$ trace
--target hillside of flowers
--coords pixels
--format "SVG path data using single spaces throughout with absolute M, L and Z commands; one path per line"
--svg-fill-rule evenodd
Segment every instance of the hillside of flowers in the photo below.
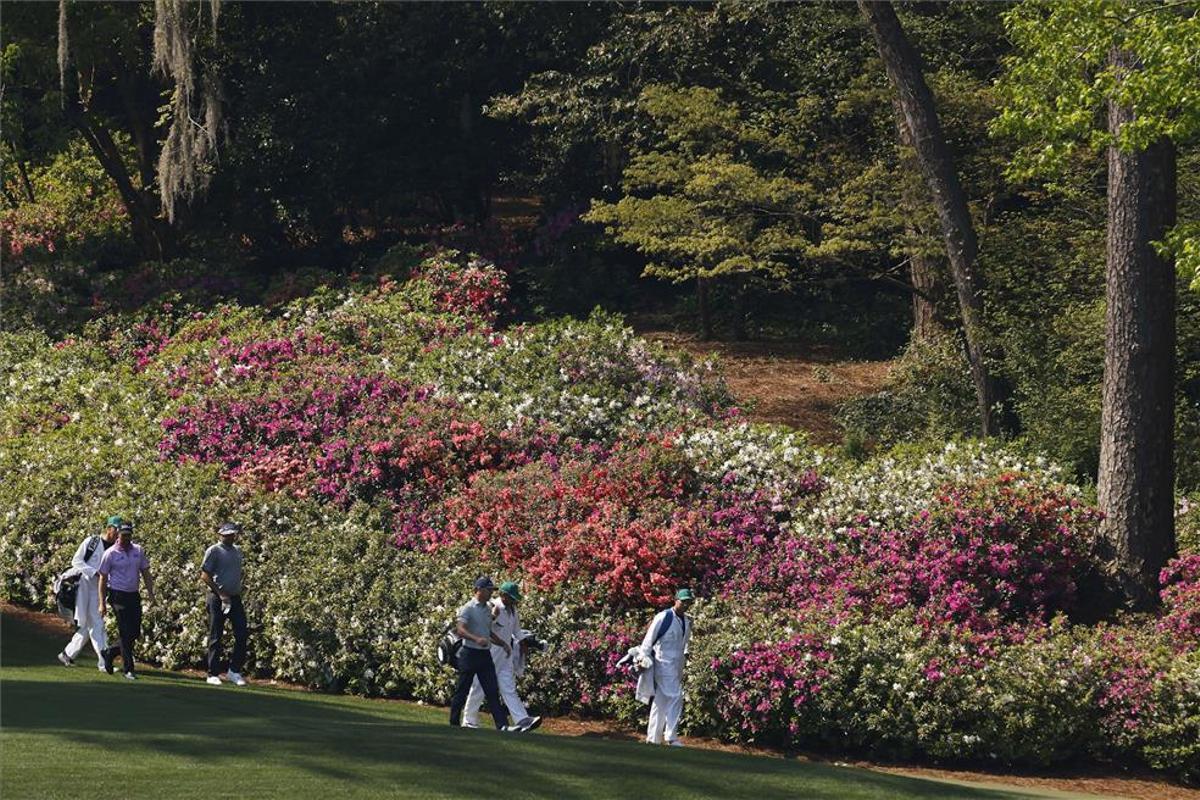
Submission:
M 632 720 L 643 712 L 616 661 L 679 584 L 700 592 L 688 678 L 687 731 L 770 745 L 954 761 L 1044 764 L 1082 758 L 1142 763 L 1200 780 L 1200 552 L 1186 549 L 1163 573 L 1161 614 L 1089 622 L 1089 588 L 1098 584 L 1097 515 L 1085 492 L 1040 458 L 973 443 L 895 452 L 861 463 L 815 448 L 798 431 L 749 423 L 711 364 L 642 341 L 612 315 L 507 326 L 506 275 L 485 260 L 442 250 L 276 305 L 196 307 L 175 300 L 93 321 L 78 336 L 56 341 L 34 331 L 0 333 L 0 590 L 6 600 L 48 608 L 50 583 L 81 537 L 112 512 L 132 516 L 156 574 L 161 599 L 147 610 L 145 656 L 169 667 L 200 663 L 207 624 L 196 570 L 217 522 L 230 517 L 243 523 L 252 672 L 330 690 L 447 702 L 452 678 L 434 659 L 435 639 L 480 572 L 523 582 L 525 621 L 552 644 L 525 675 L 523 690 L 541 710 Z

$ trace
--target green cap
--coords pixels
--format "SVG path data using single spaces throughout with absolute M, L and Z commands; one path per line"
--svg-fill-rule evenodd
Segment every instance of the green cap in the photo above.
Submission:
M 688 601 L 693 601 L 695 598 L 692 592 L 689 588 L 682 588 L 677 591 L 675 595 L 675 600 Z
M 500 592 L 509 596 L 513 599 L 519 601 L 520 599 L 520 594 L 518 584 L 513 581 L 506 581 L 501 584 L 499 588 Z
M 118 528 L 122 523 L 124 521 L 121 516 L 117 515 L 112 515 L 107 518 L 106 523 L 106 527 L 111 527 Z

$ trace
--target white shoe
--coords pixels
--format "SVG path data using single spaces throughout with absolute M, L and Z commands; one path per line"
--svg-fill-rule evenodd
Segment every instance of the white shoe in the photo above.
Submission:
M 239 673 L 231 670 L 228 670 L 226 677 L 237 686 L 246 686 L 247 682 L 243 676 Z
M 678 740 L 672 740 L 667 742 L 668 746 L 675 747 L 682 747 L 686 746 L 680 741 Z
M 73 659 L 69 658 L 64 652 L 60 652 L 57 656 L 58 661 L 65 667 L 71 667 L 75 666 Z
M 466 722 L 461 723 L 461 727 L 471 729 L 478 729 L 479 727 L 478 723 Z
M 542 716 L 531 716 L 524 719 L 517 723 L 523 732 L 529 732 L 538 728 L 541 724 L 542 720 Z
M 218 686 L 222 684 L 220 677 L 216 675 L 211 675 L 206 679 L 206 683 Z
M 107 671 L 103 663 L 98 664 L 98 670 L 102 673 L 108 672 Z
M 139 679 L 134 673 L 130 672 L 124 672 L 124 679 L 131 681 L 135 681 Z

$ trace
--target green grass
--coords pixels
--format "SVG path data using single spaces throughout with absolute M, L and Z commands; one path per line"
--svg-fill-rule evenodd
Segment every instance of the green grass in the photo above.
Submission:
M 306 693 L 263 686 L 215 688 L 192 676 L 147 669 L 137 684 L 97 672 L 88 649 L 75 669 L 62 668 L 52 659 L 63 642 L 10 615 L 0 622 L 0 798 L 160 798 L 210 800 L 221 798 L 499 797 L 590 798 L 1029 798 L 1027 793 L 936 782 L 784 759 L 689 749 L 652 748 L 639 743 L 539 734 L 520 736 L 449 728 L 444 710 L 406 704 Z

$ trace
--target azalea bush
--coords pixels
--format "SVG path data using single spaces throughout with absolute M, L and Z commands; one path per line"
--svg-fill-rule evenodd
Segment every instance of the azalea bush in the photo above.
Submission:
M 718 487 L 706 486 L 671 438 L 652 438 L 642 445 L 624 444 L 610 450 L 598 445 L 578 446 L 561 456 L 550 453 L 538 461 L 516 470 L 477 473 L 470 485 L 447 502 L 443 538 L 452 541 L 470 541 L 510 569 L 522 569 L 544 588 L 572 582 L 588 586 L 591 601 L 617 607 L 646 607 L 669 601 L 675 587 L 691 584 L 703 592 L 713 588 L 726 552 L 743 532 L 736 517 L 747 516 L 752 524 L 771 517 L 764 503 L 751 496 L 712 491 Z
M 1088 626 L 1072 621 L 1086 577 L 1096 569 L 1097 515 L 1084 492 L 1044 459 L 995 444 L 905 446 L 859 464 L 822 451 L 788 428 L 749 424 L 710 361 L 696 361 L 640 339 L 611 314 L 505 327 L 507 279 L 497 268 L 471 255 L 441 251 L 419 259 L 406 249 L 346 280 L 283 287 L 273 308 L 229 301 L 204 309 L 182 295 L 102 316 L 62 340 L 29 330 L 0 333 L 0 550 L 0 592 L 6 600 L 47 607 L 50 584 L 80 540 L 112 512 L 132 517 L 156 575 L 159 597 L 147 610 L 142 654 L 170 668 L 202 662 L 206 624 L 197 564 L 226 518 L 243 523 L 250 644 L 247 670 L 316 688 L 445 703 L 453 682 L 434 657 L 435 642 L 482 573 L 522 581 L 522 622 L 551 645 L 532 657 L 521 689 L 537 709 L 639 721 L 646 709 L 633 698 L 634 679 L 616 664 L 680 584 L 700 591 L 687 676 L 686 729 L 731 740 L 946 760 L 1048 763 L 1078 757 L 1131 759 L 1197 778 L 1200 565 L 1186 535 L 1193 510 L 1182 502 L 1183 554 L 1161 573 L 1163 612 Z
M 941 488 L 926 499 L 927 508 L 886 528 L 870 524 L 863 515 L 855 524 L 837 527 L 820 536 L 809 532 L 777 537 L 768 546 L 745 549 L 726 586 L 731 593 L 769 592 L 800 608 L 824 610 L 833 614 L 849 609 L 864 608 L 886 613 L 899 608 L 917 608 L 926 626 L 962 626 L 974 632 L 986 632 L 1033 619 L 1047 619 L 1055 612 L 1072 608 L 1077 578 L 1088 557 L 1099 515 L 1054 488 L 1019 482 L 1013 473 Z
M 1159 629 L 1172 635 L 1181 648 L 1195 647 L 1200 641 L 1200 553 L 1193 553 L 1173 560 L 1161 572 L 1162 596 L 1165 612 L 1159 623 Z

